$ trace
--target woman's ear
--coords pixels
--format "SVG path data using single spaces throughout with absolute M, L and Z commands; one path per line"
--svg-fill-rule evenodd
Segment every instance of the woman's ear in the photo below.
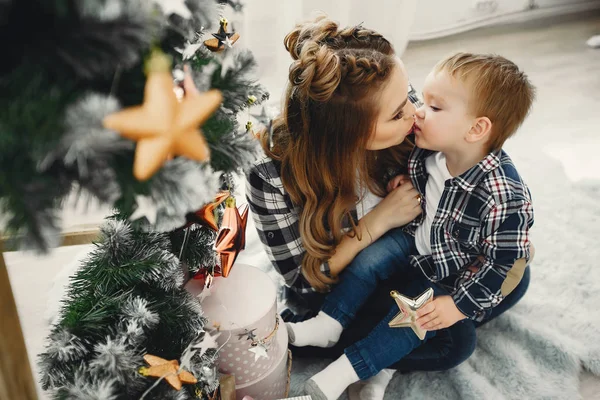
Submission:
M 490 134 L 491 134 L 492 124 L 491 120 L 487 117 L 479 117 L 475 119 L 475 120 L 473 125 L 467 134 L 465 138 L 466 142 L 473 143 L 478 142 L 483 140 L 487 141 Z

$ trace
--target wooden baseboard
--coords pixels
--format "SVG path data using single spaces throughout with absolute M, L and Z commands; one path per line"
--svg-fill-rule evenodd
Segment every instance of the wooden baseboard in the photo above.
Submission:
M 66 246 L 90 244 L 99 238 L 100 231 L 97 226 L 93 226 L 94 227 L 75 228 L 69 231 L 63 232 L 61 235 L 61 242 L 60 246 Z M 12 236 L 3 236 L 0 238 L 4 243 L 4 251 L 17 251 L 19 250 L 18 246 L 19 238 Z
M 600 10 L 600 2 L 592 0 L 586 2 L 541 8 L 536 8 L 500 15 L 494 15 L 469 22 L 462 22 L 447 26 L 435 31 L 421 32 L 415 32 L 410 34 L 410 42 L 417 42 L 440 38 L 473 30 L 478 28 L 494 26 L 505 24 L 518 23 L 540 20 L 565 15 L 583 13 L 589 11 Z
M 2 243 L 0 240 L 0 314 L 2 318 L 0 325 L 0 399 L 37 400 L 36 386 L 33 377 L 17 311 L 15 302 L 11 288 L 7 270 L 2 251 Z

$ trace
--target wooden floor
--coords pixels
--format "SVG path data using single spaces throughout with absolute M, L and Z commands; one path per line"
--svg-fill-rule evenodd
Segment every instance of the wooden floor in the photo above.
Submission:
M 585 185 L 600 196 L 600 158 L 597 154 L 600 148 L 600 49 L 589 48 L 585 43 L 590 36 L 600 34 L 600 13 L 583 16 L 574 16 L 562 21 L 556 20 L 483 29 L 433 41 L 411 43 L 402 57 L 413 85 L 419 91 L 432 66 L 443 57 L 457 51 L 465 51 L 501 54 L 515 62 L 527 73 L 537 89 L 537 97 L 532 113 L 518 133 L 516 138 L 508 142 L 507 148 L 518 146 L 534 146 L 562 163 L 567 177 L 576 184 Z M 585 400 L 600 399 L 600 379 L 585 371 L 581 376 L 581 396 Z M 532 181 L 531 186 L 542 183 Z M 549 184 L 555 184 L 549 176 Z

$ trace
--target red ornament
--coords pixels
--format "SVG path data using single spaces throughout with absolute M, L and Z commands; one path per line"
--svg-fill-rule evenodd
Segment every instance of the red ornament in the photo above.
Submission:
M 238 255 L 245 247 L 245 231 L 247 223 L 248 213 L 249 209 L 247 204 L 243 205 L 240 211 L 236 206 L 235 198 L 231 197 L 226 201 L 226 206 L 221 225 L 216 237 L 215 250 L 220 254 L 221 264 L 221 274 L 224 278 L 228 276 L 235 261 Z
M 205 226 L 217 232 L 218 228 L 214 214 L 214 210 L 224 201 L 230 196 L 230 191 L 224 191 L 217 194 L 215 198 L 214 202 L 207 204 L 199 210 L 194 213 L 190 213 L 186 215 L 187 224 L 183 227 L 184 229 L 194 224 L 198 224 L 202 226 Z

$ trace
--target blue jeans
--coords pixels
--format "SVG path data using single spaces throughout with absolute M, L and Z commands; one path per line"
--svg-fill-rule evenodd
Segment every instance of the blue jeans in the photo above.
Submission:
M 286 322 L 296 322 L 313 317 L 320 308 L 340 321 L 345 329 L 337 345 L 328 349 L 308 347 L 299 348 L 291 347 L 295 356 L 337 357 L 345 351 L 362 380 L 383 368 L 391 368 L 406 372 L 418 370 L 427 371 L 438 371 L 452 368 L 465 361 L 474 351 L 476 344 L 476 328 L 501 314 L 519 301 L 525 293 L 529 284 L 530 272 L 528 267 L 519 285 L 492 311 L 488 319 L 480 323 L 469 320 L 463 320 L 448 328 L 429 333 L 424 342 L 419 341 L 410 328 L 389 328 L 386 323 L 399 312 L 388 292 L 393 289 L 409 296 L 416 296 L 429 287 L 433 287 L 435 295 L 448 294 L 445 290 L 428 281 L 421 272 L 408 264 L 408 255 L 415 251 L 413 238 L 398 229 L 389 232 L 358 255 L 342 274 L 338 285 L 327 295 L 314 293 L 297 298 L 310 311 L 304 315 L 294 315 L 288 311 L 282 315 Z

